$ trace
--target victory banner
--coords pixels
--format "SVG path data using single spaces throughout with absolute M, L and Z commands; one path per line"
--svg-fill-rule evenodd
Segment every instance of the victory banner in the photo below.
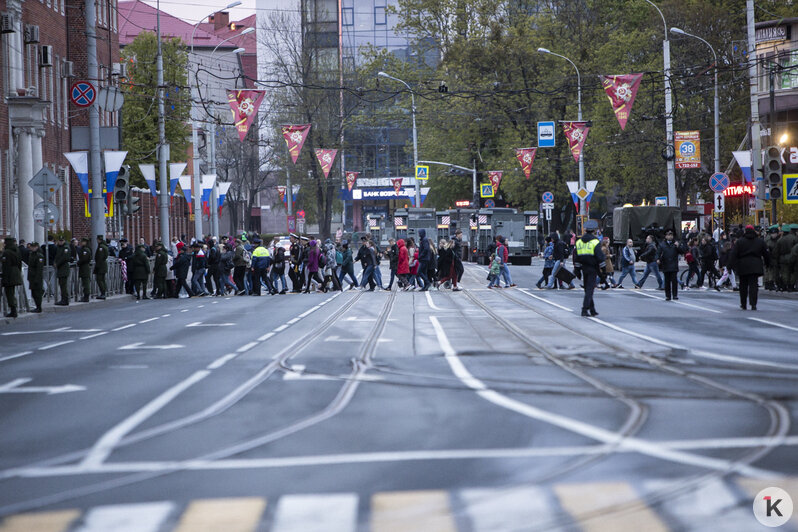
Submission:
M 350 191 L 352 190 L 359 174 L 359 172 L 346 171 L 345 178 L 348 189 Z
M 335 158 L 337 153 L 337 149 L 316 149 L 315 154 L 321 166 L 325 178 L 328 178 L 330 172 Z
M 562 122 L 564 133 L 568 142 L 569 147 L 576 162 L 578 163 L 589 129 L 585 122 L 565 121 L 567 122 Z
M 282 133 L 286 141 L 293 163 L 296 164 L 299 155 L 309 132 L 311 124 L 305 124 L 301 125 L 282 125 Z
M 600 76 L 603 87 L 609 99 L 616 116 L 623 131 L 630 114 L 643 74 L 630 74 L 624 75 Z
M 497 191 L 501 181 L 503 173 L 502 171 L 489 171 L 488 176 L 489 180 L 493 187 L 494 191 Z
M 530 179 L 532 165 L 535 157 L 537 148 L 531 147 L 529 148 L 524 148 L 516 149 L 516 155 L 519 162 L 526 177 L 526 179 Z
M 402 191 L 402 186 L 403 178 L 399 177 L 401 178 L 393 178 L 392 177 L 391 182 L 394 188 L 395 192 L 397 196 L 400 196 Z
M 228 100 L 232 111 L 234 122 L 239 134 L 240 140 L 243 141 L 257 113 L 259 107 L 264 97 L 265 92 L 261 90 L 247 90 L 228 91 Z
M 279 200 L 285 204 L 287 204 L 286 197 L 287 186 L 278 186 L 277 189 L 280 198 L 281 199 Z

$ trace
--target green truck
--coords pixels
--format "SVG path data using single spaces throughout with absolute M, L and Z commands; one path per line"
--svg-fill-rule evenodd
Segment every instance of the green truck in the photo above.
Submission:
M 679 207 L 656 206 L 641 206 L 637 207 L 624 207 L 616 208 L 613 213 L 611 227 L 605 226 L 605 236 L 611 228 L 613 245 L 619 248 L 624 246 L 629 238 L 633 239 L 635 248 L 640 249 L 648 235 L 652 234 L 658 241 L 664 238 L 665 231 L 670 228 L 679 239 L 681 234 L 681 211 Z

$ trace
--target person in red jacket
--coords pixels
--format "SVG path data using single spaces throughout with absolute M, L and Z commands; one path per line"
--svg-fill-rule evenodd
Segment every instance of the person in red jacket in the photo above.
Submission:
M 408 277 L 410 273 L 409 262 L 409 256 L 407 248 L 403 239 L 399 239 L 397 242 L 398 250 L 397 269 L 396 273 L 398 278 L 398 284 L 400 289 L 405 289 L 409 286 Z

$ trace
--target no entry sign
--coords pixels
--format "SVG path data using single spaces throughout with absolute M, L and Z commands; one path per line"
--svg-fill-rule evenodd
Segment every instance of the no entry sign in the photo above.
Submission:
M 87 81 L 78 81 L 72 84 L 70 95 L 70 99 L 72 103 L 78 107 L 84 108 L 92 105 L 96 98 L 97 92 L 93 84 Z

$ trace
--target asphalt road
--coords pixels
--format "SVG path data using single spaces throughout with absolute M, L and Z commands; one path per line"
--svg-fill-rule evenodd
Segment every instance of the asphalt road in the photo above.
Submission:
M 798 373 L 798 299 L 762 293 L 758 312 L 740 311 L 737 293 L 691 291 L 668 303 L 651 278 L 643 289 L 597 291 L 598 318 L 579 318 L 582 290 L 536 290 L 539 262 L 533 267 L 511 267 L 516 288 L 487 290 L 484 268 L 468 264 L 462 292 L 364 292 L 147 301 L 110 301 L 4 323 L 0 332 L 0 531 L 341 531 L 682 530 L 764 530 L 750 511 L 753 497 L 764 486 L 780 486 L 798 499 L 798 432 L 794 427 Z M 798 530 L 795 519 L 781 529 Z

